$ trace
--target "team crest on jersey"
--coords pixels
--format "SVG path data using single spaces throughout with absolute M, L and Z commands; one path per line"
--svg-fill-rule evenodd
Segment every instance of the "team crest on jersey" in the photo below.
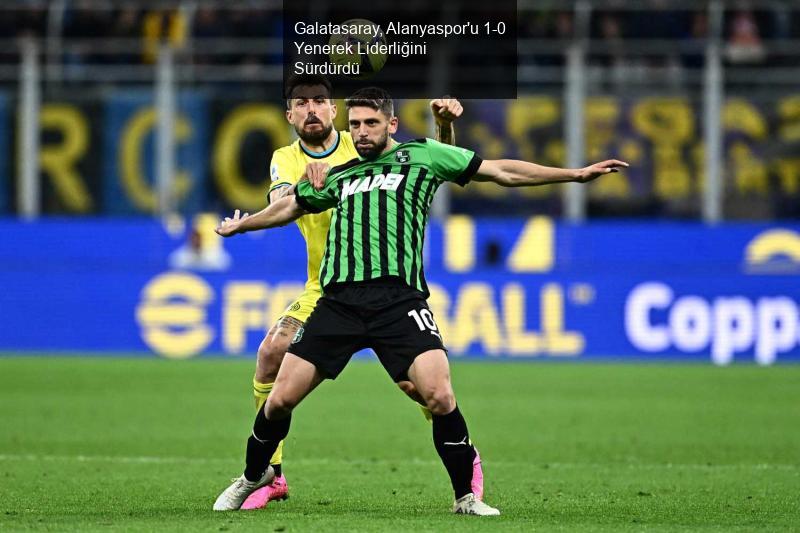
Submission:
M 399 163 L 406 163 L 411 160 L 410 159 L 410 155 L 408 150 L 398 150 L 395 154 L 396 161 Z

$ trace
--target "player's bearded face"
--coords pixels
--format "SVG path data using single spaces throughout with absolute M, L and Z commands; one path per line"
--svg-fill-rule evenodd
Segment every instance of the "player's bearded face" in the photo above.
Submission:
M 299 137 L 306 142 L 317 142 L 325 140 L 331 134 L 333 127 L 332 121 L 329 113 L 326 122 L 323 116 L 309 113 L 303 121 L 294 124 L 295 129 Z
M 349 125 L 352 138 L 359 156 L 365 159 L 374 159 L 378 157 L 386 150 L 390 137 L 396 130 L 396 118 L 387 117 L 381 112 L 368 107 L 355 106 L 349 109 Z
M 363 159 L 375 159 L 385 150 L 388 143 L 388 124 L 381 134 L 378 132 L 377 137 L 373 136 L 373 138 L 360 138 L 356 140 L 355 146 L 358 153 Z
M 310 143 L 321 142 L 329 137 L 333 128 L 333 119 L 335 115 L 335 107 L 327 96 L 323 86 L 311 86 L 309 87 L 301 87 L 293 94 L 290 112 L 287 116 L 294 127 L 299 137 L 305 142 Z

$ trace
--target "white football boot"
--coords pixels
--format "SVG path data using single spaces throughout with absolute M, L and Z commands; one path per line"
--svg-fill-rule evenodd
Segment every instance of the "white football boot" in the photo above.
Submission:
M 256 481 L 248 481 L 243 475 L 238 478 L 233 479 L 233 483 L 219 495 L 213 506 L 213 511 L 223 511 L 238 510 L 250 494 L 274 480 L 275 474 L 273 469 L 270 465 L 267 470 L 260 480 Z
M 453 512 L 456 514 L 462 514 L 482 516 L 496 516 L 501 514 L 499 510 L 488 505 L 475 497 L 474 493 L 469 493 L 455 501 L 453 508 Z

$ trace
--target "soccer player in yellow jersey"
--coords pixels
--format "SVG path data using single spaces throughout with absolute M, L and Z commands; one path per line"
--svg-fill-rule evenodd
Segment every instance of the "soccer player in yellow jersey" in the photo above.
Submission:
M 305 75 L 291 77 L 286 84 L 287 120 L 296 129 L 299 139 L 289 145 L 274 151 L 270 165 L 270 184 L 268 200 L 273 202 L 282 197 L 302 176 L 309 162 L 326 162 L 331 168 L 359 157 L 348 131 L 338 132 L 332 126 L 337 110 L 331 98 L 331 84 L 324 76 Z M 259 347 L 253 386 L 257 410 L 262 408 L 270 393 L 285 353 L 299 328 L 303 326 L 321 295 L 319 273 L 332 212 L 327 212 L 301 217 L 296 222 L 306 242 L 307 254 L 307 280 L 304 292 L 286 310 L 262 341 Z M 269 501 L 285 499 L 288 495 L 288 487 L 281 468 L 283 445 L 282 441 L 270 461 L 275 473 L 273 482 L 251 494 L 240 509 L 255 509 L 264 507 Z M 452 123 L 462 112 L 462 105 L 456 99 L 444 98 L 431 101 L 431 108 L 436 124 L 437 140 L 449 144 L 454 142 Z M 410 380 L 397 383 L 407 395 L 422 405 L 425 416 L 430 419 L 430 414 Z M 474 463 L 477 496 L 482 495 L 482 475 L 479 455 Z

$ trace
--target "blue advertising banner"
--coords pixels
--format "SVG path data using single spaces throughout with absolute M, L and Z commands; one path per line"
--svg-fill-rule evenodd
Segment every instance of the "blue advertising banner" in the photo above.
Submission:
M 800 360 L 800 225 L 737 224 L 710 227 L 693 223 L 594 223 L 581 226 L 558 224 L 545 217 L 495 220 L 454 217 L 429 227 L 425 253 L 433 314 L 453 357 L 584 359 L 602 357 L 695 360 L 725 364 L 735 361 L 754 361 L 760 364 Z M 217 216 L 208 214 L 189 220 L 48 220 L 32 223 L 0 220 L 0 283 L 3 287 L 0 351 L 11 354 L 32 351 L 72 351 L 99 355 L 116 352 L 153 353 L 177 359 L 203 354 L 254 355 L 263 334 L 302 290 L 306 274 L 305 247 L 294 226 L 222 240 L 211 231 Z
M 157 205 L 157 193 L 155 187 L 155 155 L 157 118 L 152 91 L 114 91 L 105 102 L 103 148 L 104 204 L 108 213 L 128 215 L 154 212 Z M 197 93 L 183 91 L 179 93 L 177 116 L 174 127 L 176 146 L 176 171 L 173 194 L 177 201 L 177 207 L 183 212 L 198 212 L 204 204 L 208 167 L 205 160 L 208 143 L 208 112 L 206 99 Z

